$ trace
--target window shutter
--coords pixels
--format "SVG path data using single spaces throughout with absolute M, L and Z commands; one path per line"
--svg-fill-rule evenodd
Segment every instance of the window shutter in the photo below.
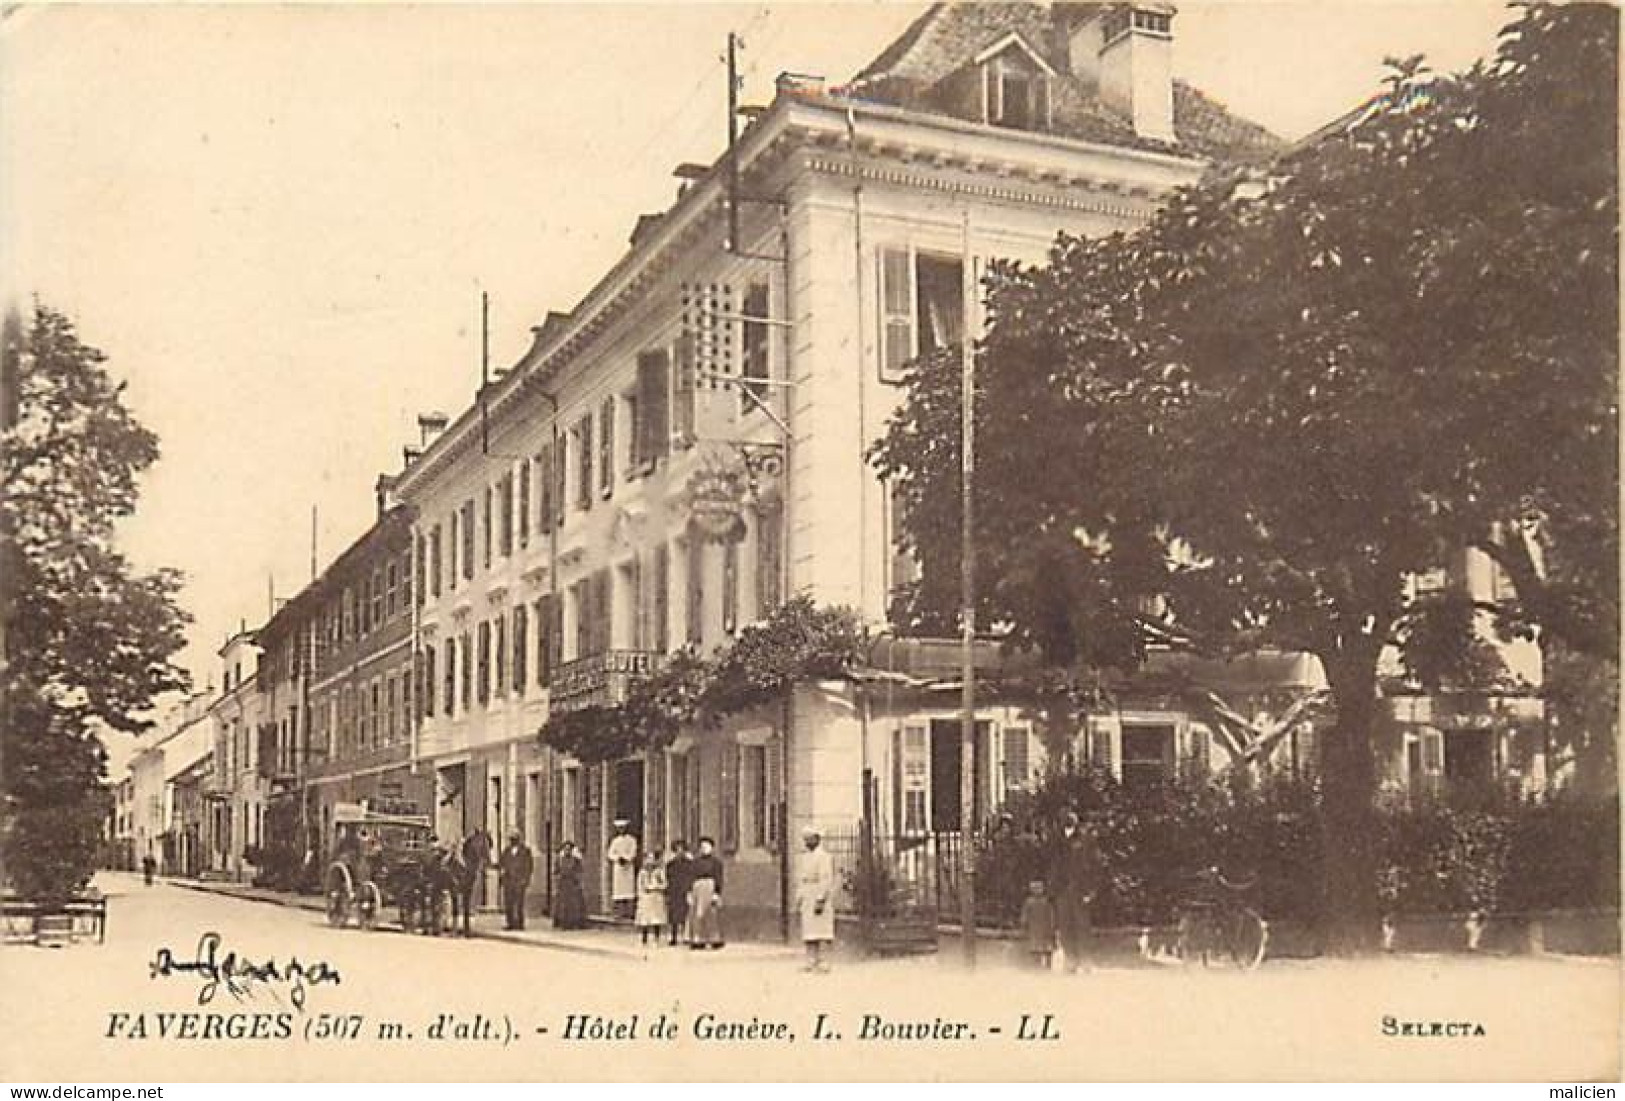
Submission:
M 589 413 L 578 420 L 577 435 L 578 465 L 577 506 L 583 510 L 591 510 L 594 492 L 593 470 L 595 450 L 593 445 L 594 433 L 594 417 Z
M 475 537 L 475 505 L 472 498 L 464 502 L 462 516 L 462 576 L 466 579 L 472 579 L 474 575 Z
M 494 533 L 493 506 L 494 490 L 492 486 L 488 485 L 484 488 L 481 531 L 482 537 L 483 561 L 484 568 L 490 570 L 493 558 L 493 537 Z
M 880 253 L 881 377 L 884 382 L 900 382 L 905 367 L 914 356 L 913 274 L 910 252 L 900 249 L 885 249 Z
M 1108 725 L 1096 723 L 1091 725 L 1091 762 L 1096 768 L 1109 773 L 1114 771 L 1112 744 L 1112 730 Z
M 631 627 L 630 648 L 636 650 L 648 649 L 648 607 L 643 591 L 642 554 L 634 553 L 627 572 L 627 591 L 625 595 L 625 607 Z
M 482 705 L 490 700 L 490 656 L 491 634 L 489 621 L 481 621 L 478 625 L 478 670 L 477 699 Z
M 461 655 L 461 707 L 464 712 L 471 711 L 474 697 L 474 667 L 472 637 L 470 632 L 464 631 L 461 636 L 459 648 Z
M 647 752 L 644 771 L 647 812 L 644 823 L 644 841 L 650 852 L 661 853 L 665 847 L 665 793 L 666 755 L 663 750 L 656 749 Z
M 729 741 L 723 745 L 721 785 L 721 803 L 720 843 L 725 852 L 736 852 L 739 846 L 739 800 L 740 748 L 736 742 Z
M 764 764 L 766 774 L 764 784 L 767 806 L 765 816 L 767 826 L 764 844 L 771 852 L 782 852 L 784 826 L 782 818 L 783 788 L 783 757 L 784 743 L 776 733 L 767 743 Z
M 445 640 L 444 655 L 443 711 L 449 719 L 453 714 L 455 707 L 455 681 L 457 650 L 455 638 L 449 638 Z
M 1024 789 L 1029 784 L 1031 768 L 1030 730 L 1023 726 L 1012 726 L 1003 728 L 1004 785 L 1006 792 Z
M 650 637 L 651 648 L 658 652 L 665 652 L 669 645 L 669 546 L 663 542 L 654 549 L 652 576 L 650 583 L 652 589 L 651 600 L 652 629 Z
M 696 382 L 696 363 L 695 334 L 686 330 L 678 339 L 676 349 L 677 358 L 673 384 L 672 435 L 676 446 L 685 449 L 692 445 L 695 434 L 697 387 Z
M 519 473 L 517 527 L 520 547 L 528 546 L 530 534 L 530 521 L 532 498 L 533 465 L 531 460 L 525 459 L 520 462 Z
M 553 501 L 552 520 L 554 529 L 562 527 L 565 521 L 568 501 L 567 459 L 568 453 L 568 434 L 555 436 L 551 454 L 553 491 L 552 496 Z
M 523 694 L 527 682 L 528 630 L 528 609 L 522 604 L 513 609 L 512 652 L 512 687 L 516 694 Z
M 664 349 L 644 351 L 639 355 L 637 365 L 638 375 L 637 406 L 638 410 L 636 462 L 645 467 L 667 453 L 670 443 L 670 353 Z
M 599 416 L 599 490 L 602 496 L 607 499 L 612 495 L 615 481 L 614 456 L 616 398 L 612 395 L 602 401 Z
M 506 696 L 507 680 L 507 619 L 505 615 L 499 615 L 493 621 L 494 629 L 493 652 L 494 661 L 493 696 L 497 698 Z
M 606 652 L 612 647 L 611 625 L 613 621 L 612 582 L 611 570 L 606 568 L 597 572 L 594 578 L 595 593 L 594 604 L 598 619 L 596 626 L 596 643 L 598 652 Z

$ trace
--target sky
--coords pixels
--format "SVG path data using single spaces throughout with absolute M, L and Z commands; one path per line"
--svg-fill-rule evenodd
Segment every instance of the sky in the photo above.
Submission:
M 925 8 L 922 4 L 854 2 L 838 4 L 456 4 L 388 6 L 6 5 L 0 18 L 0 297 L 25 304 L 32 295 L 71 316 L 85 341 L 104 350 L 137 415 L 159 434 L 164 456 L 144 480 L 142 503 L 119 537 L 138 566 L 178 566 L 188 577 L 183 603 L 196 620 L 182 661 L 202 685 L 220 681 L 215 651 L 232 630 L 264 620 L 271 591 L 285 598 L 310 580 L 311 509 L 317 510 L 317 565 L 324 567 L 371 523 L 376 475 L 398 469 L 421 410 L 462 411 L 479 383 L 479 295 L 490 294 L 492 364 L 514 363 L 547 309 L 571 309 L 622 253 L 637 215 L 666 208 L 676 196 L 675 165 L 715 159 L 726 139 L 723 45 L 730 28 L 743 34 L 744 102 L 766 103 L 781 70 L 847 80 Z M 1175 73 L 1285 137 L 1299 136 L 1357 104 L 1378 87 L 1385 57 L 1424 53 L 1439 69 L 1456 69 L 1491 51 L 1507 9 L 1483 2 L 1182 3 L 1175 24 Z

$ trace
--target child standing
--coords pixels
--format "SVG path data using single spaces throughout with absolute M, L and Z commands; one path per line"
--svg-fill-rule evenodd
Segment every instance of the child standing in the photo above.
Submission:
M 1028 894 L 1023 906 L 1020 919 L 1028 954 L 1033 966 L 1042 970 L 1050 970 L 1057 941 L 1057 929 L 1054 908 L 1045 894 L 1045 883 L 1041 880 L 1035 879 L 1030 882 Z
M 658 945 L 667 919 L 666 893 L 667 878 L 657 853 L 652 850 L 646 854 L 642 868 L 637 872 L 635 921 L 640 933 L 640 943 L 647 945 L 652 940 Z

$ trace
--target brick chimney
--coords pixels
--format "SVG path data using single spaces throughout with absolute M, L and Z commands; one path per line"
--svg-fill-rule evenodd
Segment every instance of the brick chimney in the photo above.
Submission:
M 1069 61 L 1074 79 L 1098 95 L 1101 101 L 1127 118 L 1141 137 L 1170 142 L 1177 140 L 1173 125 L 1172 24 L 1177 8 L 1164 0 L 1136 0 L 1130 3 L 1098 4 L 1073 3 L 1056 6 L 1056 17 L 1065 23 L 1069 48 Z

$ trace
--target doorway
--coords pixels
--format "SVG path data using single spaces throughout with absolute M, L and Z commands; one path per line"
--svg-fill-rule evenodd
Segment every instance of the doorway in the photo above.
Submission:
M 634 759 L 617 762 L 613 771 L 612 819 L 627 819 L 632 836 L 641 840 L 643 836 L 644 814 L 644 762 Z
M 957 833 L 961 828 L 961 773 L 963 754 L 962 724 L 956 719 L 935 719 L 930 724 L 930 799 L 931 829 L 935 832 Z M 991 721 L 978 720 L 974 728 L 974 797 L 971 819 L 974 828 L 982 822 L 986 812 Z

